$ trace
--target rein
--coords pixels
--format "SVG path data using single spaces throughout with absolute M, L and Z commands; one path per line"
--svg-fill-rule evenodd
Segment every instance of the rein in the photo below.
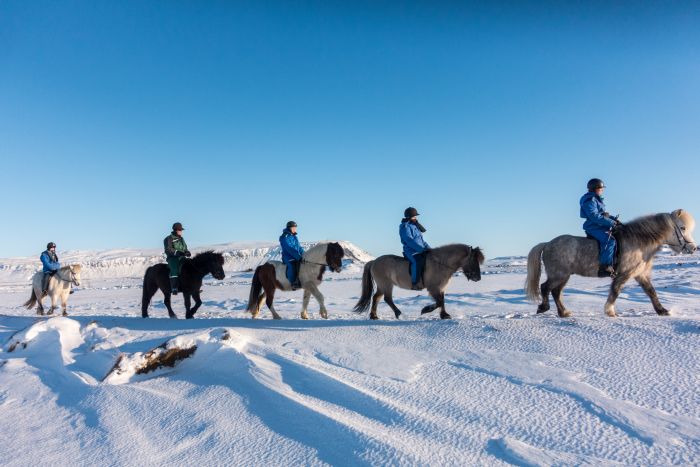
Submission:
M 687 246 L 691 243 L 687 241 L 681 231 L 679 226 L 678 225 L 675 221 L 673 221 L 674 227 L 674 232 L 676 236 L 678 243 L 677 247 L 678 246 L 683 250 L 685 250 Z
M 58 274 L 56 274 L 57 278 L 64 282 L 66 282 L 71 283 L 77 287 L 78 285 L 75 280 L 75 274 L 69 267 L 69 278 L 67 279 L 63 277 L 60 270 Z

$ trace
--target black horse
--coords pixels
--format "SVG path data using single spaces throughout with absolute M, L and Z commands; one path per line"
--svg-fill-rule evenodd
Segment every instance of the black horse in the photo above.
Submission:
M 179 278 L 180 290 L 183 294 L 186 310 L 186 319 L 192 319 L 202 303 L 200 293 L 203 278 L 208 274 L 221 281 L 225 276 L 223 269 L 224 259 L 222 254 L 211 251 L 206 251 L 195 256 L 191 259 L 185 259 L 182 264 Z M 169 277 L 169 269 L 167 264 L 162 263 L 149 267 L 146 271 L 144 278 L 142 301 L 142 317 L 147 318 L 150 301 L 159 288 L 164 293 L 164 303 L 168 310 L 170 318 L 178 318 L 171 308 L 171 287 Z M 191 309 L 191 298 L 195 299 L 195 306 Z

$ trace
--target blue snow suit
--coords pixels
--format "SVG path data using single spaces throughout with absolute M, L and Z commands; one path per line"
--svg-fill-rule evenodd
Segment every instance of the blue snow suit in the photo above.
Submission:
M 586 219 L 583 228 L 586 233 L 598 240 L 600 249 L 599 260 L 601 266 L 613 265 L 616 245 L 616 240 L 610 233 L 611 229 L 615 226 L 615 221 L 611 218 L 605 216 L 605 206 L 602 198 L 593 192 L 588 192 L 581 197 L 580 202 L 580 217 Z
M 299 242 L 296 234 L 292 234 L 290 230 L 286 228 L 283 231 L 279 239 L 282 251 L 282 261 L 287 265 L 286 272 L 286 276 L 292 285 L 296 280 L 297 267 L 302 258 L 304 251 Z
M 416 255 L 420 255 L 430 248 L 423 238 L 422 233 L 416 225 L 408 220 L 403 220 L 400 225 L 399 230 L 400 237 L 403 247 L 403 254 L 410 263 L 411 265 L 411 275 L 412 283 L 415 284 L 418 282 L 419 270 Z M 424 261 L 420 261 L 422 266 Z
M 55 272 L 61 268 L 61 267 L 56 254 L 46 250 L 41 254 L 40 259 L 43 266 L 43 270 L 44 274 L 51 274 Z

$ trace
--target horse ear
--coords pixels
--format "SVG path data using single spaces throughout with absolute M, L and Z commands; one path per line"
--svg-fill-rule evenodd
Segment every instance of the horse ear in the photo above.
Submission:
M 683 213 L 683 209 L 678 209 L 673 212 L 673 214 L 674 214 L 678 217 L 680 217 Z

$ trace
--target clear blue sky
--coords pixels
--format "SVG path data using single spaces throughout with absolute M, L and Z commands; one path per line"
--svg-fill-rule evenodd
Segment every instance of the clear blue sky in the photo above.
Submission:
M 158 248 L 173 221 L 183 221 L 190 246 L 242 240 L 276 240 L 288 218 L 299 222 L 301 240 L 347 239 L 375 254 L 399 252 L 398 225 L 405 207 L 417 206 L 432 246 L 456 241 L 484 247 L 488 257 L 526 253 L 532 245 L 563 233 L 581 233 L 577 201 L 593 175 L 606 180 L 608 208 L 625 218 L 682 207 L 700 215 L 700 2 L 393 2 L 7 1 L 0 1 L 0 257 L 39 254 L 49 239 L 59 243 L 59 249 Z

